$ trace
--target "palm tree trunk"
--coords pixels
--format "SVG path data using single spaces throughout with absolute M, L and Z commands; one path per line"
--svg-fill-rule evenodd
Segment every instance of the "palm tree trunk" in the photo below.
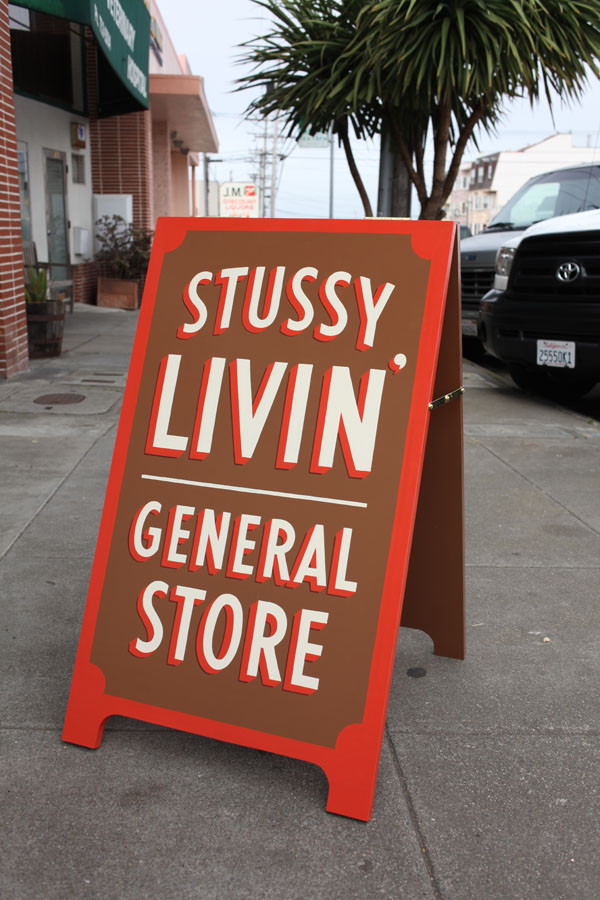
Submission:
M 355 162 L 348 134 L 348 129 L 347 120 L 344 119 L 342 122 L 338 122 L 338 131 L 346 157 L 351 174 L 360 195 L 366 217 L 373 217 L 373 213 L 370 201 L 363 182 Z
M 411 200 L 412 184 L 409 173 L 404 163 L 402 156 L 391 140 L 388 132 L 384 129 L 381 139 L 378 197 L 377 213 L 378 217 L 398 217 L 409 218 L 411 211 Z

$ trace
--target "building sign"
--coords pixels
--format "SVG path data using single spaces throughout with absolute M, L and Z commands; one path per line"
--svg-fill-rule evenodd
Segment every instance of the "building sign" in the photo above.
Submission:
M 150 35 L 150 14 L 141 0 L 90 0 L 90 24 L 102 51 L 121 81 L 132 95 L 145 107 L 149 106 L 148 91 L 149 49 Z
M 463 656 L 462 435 L 460 399 L 450 403 L 460 385 L 460 320 L 455 230 L 451 223 L 390 220 L 345 221 L 161 219 L 158 223 L 115 449 L 63 736 L 69 742 L 98 747 L 107 716 L 119 714 L 311 761 L 324 768 L 330 783 L 328 810 L 366 820 L 371 813 L 396 642 L 410 557 L 405 624 L 428 630 L 438 653 Z
M 160 65 L 163 66 L 163 59 L 162 55 L 163 51 L 163 34 L 157 19 L 153 16 L 151 16 L 150 25 L 150 45 Z
M 328 147 L 331 142 L 331 137 L 329 133 L 321 131 L 314 134 L 305 133 L 297 139 L 298 146 L 302 148 L 310 148 L 314 149 Z
M 151 16 L 150 33 L 151 37 L 156 44 L 159 51 L 162 52 L 163 50 L 163 34 L 157 19 L 153 16 Z
M 84 123 L 72 122 L 70 127 L 71 133 L 71 147 L 75 149 L 85 149 L 86 145 L 86 127 Z
M 259 190 L 255 184 L 240 182 L 227 182 L 219 186 L 220 215 L 226 217 L 246 218 L 259 216 Z

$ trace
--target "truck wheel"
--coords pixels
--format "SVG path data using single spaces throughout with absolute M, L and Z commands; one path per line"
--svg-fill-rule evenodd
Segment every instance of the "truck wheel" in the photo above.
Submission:
M 507 366 L 512 379 L 518 387 L 525 391 L 535 393 L 558 400 L 574 400 L 583 396 L 595 386 L 597 380 L 592 377 L 577 376 L 563 370 L 553 370 L 549 368 L 534 368 L 521 365 L 516 362 Z

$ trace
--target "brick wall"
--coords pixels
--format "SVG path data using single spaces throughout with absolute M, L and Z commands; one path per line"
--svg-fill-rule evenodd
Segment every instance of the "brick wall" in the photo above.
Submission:
M 154 209 L 156 216 L 171 216 L 172 181 L 171 164 L 171 145 L 169 135 L 168 125 L 166 121 L 154 121 L 152 135 L 152 152 L 157 171 L 161 173 L 161 177 L 157 178 L 157 182 L 154 186 Z
M 92 180 L 93 192 L 97 194 L 123 193 L 133 195 L 133 220 L 136 227 L 154 228 L 155 221 L 153 203 L 152 150 L 152 124 L 150 112 L 146 111 L 97 119 L 97 47 L 92 37 L 88 35 L 87 49 L 88 103 L 89 107 Z
M 74 298 L 75 302 L 91 304 L 95 303 L 96 297 L 98 267 L 95 261 L 81 263 L 74 268 Z
M 26 367 L 28 362 L 27 331 L 23 278 L 23 262 L 19 187 L 16 151 L 16 135 L 10 38 L 7 0 L 0 0 L 0 378 L 6 378 Z

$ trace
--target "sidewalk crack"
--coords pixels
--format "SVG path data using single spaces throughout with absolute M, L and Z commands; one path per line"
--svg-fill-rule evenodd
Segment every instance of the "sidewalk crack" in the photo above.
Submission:
M 434 900 L 443 900 L 442 893 L 431 857 L 428 849 L 426 840 L 420 825 L 408 786 L 407 780 L 402 767 L 386 721 L 385 732 L 392 756 L 394 764 L 408 810 L 413 829 L 417 838 L 423 861 L 432 886 Z

